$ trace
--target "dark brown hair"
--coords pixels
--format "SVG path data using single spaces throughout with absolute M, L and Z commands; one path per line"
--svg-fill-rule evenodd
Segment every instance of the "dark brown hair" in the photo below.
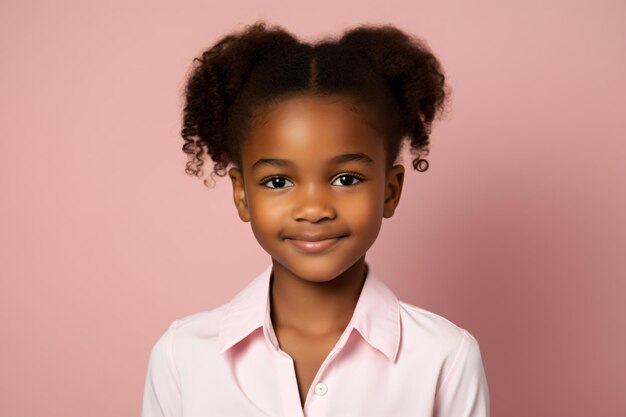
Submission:
M 205 152 L 214 162 L 212 175 L 225 176 L 230 162 L 240 166 L 242 143 L 255 118 L 263 114 L 263 110 L 285 98 L 301 94 L 349 98 L 350 102 L 371 109 L 376 120 L 371 120 L 386 140 L 387 166 L 391 166 L 398 156 L 403 139 L 408 136 L 410 143 L 410 151 L 416 156 L 411 163 L 417 171 L 428 170 L 428 162 L 420 156 L 427 155 L 432 121 L 443 110 L 449 91 L 441 65 L 424 41 L 409 35 L 390 25 L 375 26 L 363 25 L 347 30 L 338 40 L 325 38 L 314 43 L 301 42 L 283 28 L 258 21 L 240 31 L 226 35 L 194 60 L 185 85 L 182 136 L 185 142 L 182 149 L 190 157 L 185 169 L 189 175 L 201 176 Z

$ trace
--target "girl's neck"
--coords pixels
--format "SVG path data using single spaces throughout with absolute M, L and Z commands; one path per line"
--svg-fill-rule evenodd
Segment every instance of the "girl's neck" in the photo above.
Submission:
M 273 261 L 272 275 L 270 281 L 270 288 L 271 316 L 273 327 L 277 329 L 291 328 L 303 334 L 311 336 L 322 336 L 343 331 L 351 319 L 365 281 L 367 267 L 364 256 L 345 271 L 333 279 L 325 282 L 315 282 L 307 281 L 294 275 L 277 262 Z

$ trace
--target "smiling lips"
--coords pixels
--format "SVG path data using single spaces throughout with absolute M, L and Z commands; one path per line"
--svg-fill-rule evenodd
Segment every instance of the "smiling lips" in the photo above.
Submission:
M 290 243 L 302 251 L 309 253 L 316 253 L 321 252 L 329 248 L 338 242 L 338 241 L 345 236 L 342 235 L 338 236 L 330 237 L 316 236 L 295 236 L 291 238 L 286 238 Z

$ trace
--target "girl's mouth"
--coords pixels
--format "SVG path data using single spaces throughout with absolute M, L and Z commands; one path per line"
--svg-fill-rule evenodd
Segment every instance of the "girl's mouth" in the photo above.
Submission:
M 318 253 L 323 251 L 335 245 L 338 241 L 345 236 L 340 236 L 338 237 L 320 240 L 302 240 L 287 238 L 286 240 L 288 241 L 295 247 L 301 251 L 308 253 Z

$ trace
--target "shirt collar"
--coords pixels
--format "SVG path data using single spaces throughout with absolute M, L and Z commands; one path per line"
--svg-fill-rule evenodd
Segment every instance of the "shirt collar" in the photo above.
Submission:
M 356 329 L 370 345 L 385 354 L 390 361 L 394 362 L 399 348 L 401 326 L 400 325 L 399 302 L 396 296 L 376 275 L 367 263 L 367 275 L 352 317 L 348 326 Z M 220 354 L 225 352 L 258 328 L 262 328 L 264 337 L 278 350 L 278 342 L 271 323 L 270 312 L 269 287 L 272 268 L 271 264 L 228 302 L 219 333 Z

